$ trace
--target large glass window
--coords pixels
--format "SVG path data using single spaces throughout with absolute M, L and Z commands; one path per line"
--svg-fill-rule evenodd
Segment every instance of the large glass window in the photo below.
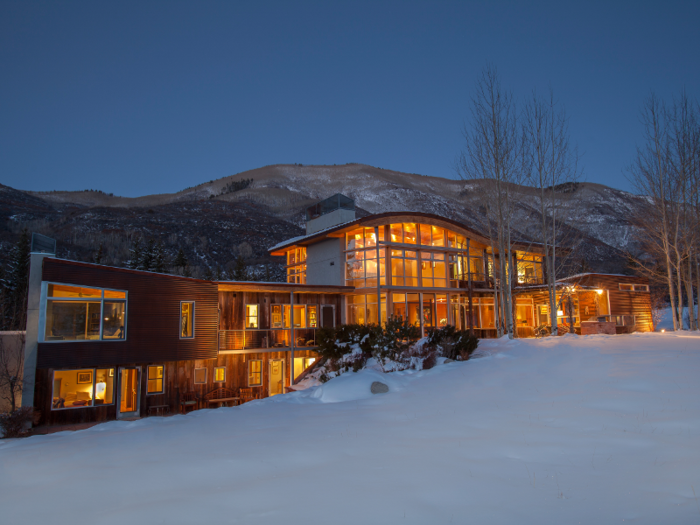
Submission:
M 362 251 L 357 251 L 347 252 L 346 257 L 346 284 L 357 288 L 370 287 L 377 287 L 377 271 L 379 268 L 380 282 L 383 286 L 385 282 L 384 276 L 385 272 L 384 264 L 385 252 L 383 248 L 379 249 L 379 264 L 376 258 L 377 256 L 377 250 L 375 248 Z
M 348 322 L 351 324 L 378 324 L 378 319 L 379 305 L 376 294 L 369 294 L 365 295 L 354 295 L 348 296 L 348 305 L 347 309 L 348 315 Z M 386 301 L 386 294 L 380 294 L 381 306 L 381 320 L 384 324 L 387 318 Z
M 414 287 L 418 286 L 418 273 L 417 252 L 406 250 L 391 250 L 392 279 L 392 285 L 397 286 L 410 286 Z
M 114 368 L 101 369 L 56 370 L 53 374 L 52 403 L 52 410 L 93 407 L 112 404 L 114 400 Z
M 537 255 L 529 254 L 521 252 L 517 252 L 517 279 L 519 284 L 543 284 L 542 265 L 542 257 Z
M 58 284 L 48 284 L 45 323 L 44 341 L 124 340 L 126 336 L 126 292 L 114 290 Z
M 180 338 L 194 338 L 194 326 L 195 318 L 194 316 L 195 302 L 187 302 L 183 301 L 181 304 L 180 329 Z
M 148 366 L 147 394 L 162 394 L 164 391 L 164 367 L 161 365 Z
M 437 253 L 421 252 L 421 269 L 422 287 L 447 287 L 446 274 L 445 253 Z
M 346 234 L 346 250 L 355 250 L 377 246 L 377 241 L 374 228 L 359 228 Z M 379 237 L 380 242 L 384 241 L 384 227 L 380 226 L 378 229 Z
M 248 387 L 261 386 L 262 384 L 262 360 L 256 359 L 252 359 L 248 361 Z
M 214 382 L 217 383 L 221 383 L 225 382 L 226 378 L 226 367 L 215 367 L 214 370 Z

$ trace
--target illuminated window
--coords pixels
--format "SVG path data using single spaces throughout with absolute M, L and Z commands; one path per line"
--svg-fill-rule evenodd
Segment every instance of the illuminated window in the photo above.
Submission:
M 148 366 L 148 370 L 147 391 L 148 394 L 162 394 L 164 391 L 164 367 L 161 365 L 156 365 L 154 366 Z
M 181 302 L 180 331 L 180 338 L 194 338 L 194 316 L 195 302 Z
M 358 288 L 377 286 L 377 270 L 379 267 L 380 281 L 384 285 L 385 263 L 384 265 L 385 251 L 383 248 L 379 249 L 379 264 L 377 264 L 377 250 L 374 248 L 361 251 L 354 251 L 346 253 L 346 284 Z
M 43 341 L 77 341 L 102 340 L 114 341 L 126 339 L 126 292 L 122 291 L 57 284 L 48 284 L 47 291 L 44 337 Z
M 251 329 L 255 329 L 259 328 L 259 323 L 258 319 L 259 311 L 259 305 L 255 304 L 247 304 L 246 307 L 246 315 L 245 328 Z
M 224 367 L 215 367 L 214 370 L 214 382 L 217 383 L 221 383 L 225 382 L 226 374 L 226 368 Z
M 620 283 L 619 286 L 619 290 L 624 291 L 643 291 L 647 292 L 649 291 L 649 287 L 648 285 L 636 284 L 624 284 Z
M 207 380 L 207 369 L 205 368 L 195 368 L 194 373 L 194 384 L 206 384 Z
M 407 286 L 414 287 L 418 286 L 418 264 L 416 259 L 417 255 L 416 251 L 392 250 L 391 255 L 392 285 L 397 286 Z
M 447 287 L 445 254 L 441 253 L 435 253 L 421 252 L 421 269 L 422 287 Z
M 252 359 L 248 361 L 248 387 L 258 386 L 262 386 L 262 360 L 256 359 Z
M 83 408 L 114 404 L 114 368 L 103 369 L 57 370 L 53 372 L 52 403 L 52 410 Z
M 287 251 L 287 283 L 306 284 L 306 247 L 298 247 Z

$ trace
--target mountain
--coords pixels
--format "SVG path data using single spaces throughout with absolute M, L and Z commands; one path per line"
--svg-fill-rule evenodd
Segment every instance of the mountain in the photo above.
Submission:
M 101 243 L 109 247 L 107 262 L 121 266 L 128 258 L 128 248 L 135 235 L 162 240 L 171 258 L 182 247 L 188 258 L 201 272 L 207 267 L 224 266 L 240 254 L 253 265 L 273 263 L 265 250 L 273 244 L 302 233 L 305 207 L 338 192 L 355 199 L 359 214 L 409 210 L 417 210 L 449 217 L 480 229 L 487 228 L 483 214 L 484 189 L 480 183 L 405 173 L 359 164 L 337 166 L 276 165 L 263 167 L 200 184 L 176 193 L 127 198 L 96 191 L 70 192 L 24 192 L 0 185 L 1 221 L 0 242 L 9 242 L 24 226 L 56 238 L 66 257 L 88 259 Z M 574 250 L 573 262 L 600 271 L 620 273 L 624 270 L 624 250 L 635 250 L 634 228 L 629 218 L 643 202 L 641 197 L 599 184 L 576 183 L 557 188 L 564 201 L 562 210 L 571 225 L 567 235 Z M 522 197 L 517 213 L 523 239 L 536 238 L 537 213 L 532 188 L 518 187 Z

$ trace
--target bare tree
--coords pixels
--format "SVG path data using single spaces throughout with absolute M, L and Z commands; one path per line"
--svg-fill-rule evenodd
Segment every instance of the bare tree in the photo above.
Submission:
M 472 103 L 470 123 L 464 129 L 465 146 L 457 161 L 457 172 L 463 180 L 479 181 L 484 194 L 484 203 L 491 247 L 491 264 L 494 277 L 494 297 L 497 315 L 497 336 L 507 333 L 510 337 L 514 337 L 512 278 L 514 274 L 512 240 L 512 229 L 513 213 L 518 200 L 512 192 L 523 180 L 522 159 L 522 139 L 518 123 L 517 109 L 511 93 L 502 87 L 495 67 L 490 66 L 485 68 L 476 84 L 476 88 Z
M 700 131 L 697 104 L 691 102 L 684 91 L 669 107 L 652 94 L 645 102 L 642 110 L 645 144 L 637 149 L 637 157 L 629 171 L 629 179 L 637 191 L 646 197 L 647 202 L 635 220 L 639 230 L 643 248 L 652 259 L 662 264 L 655 264 L 637 257 L 634 261 L 639 269 L 657 281 L 663 280 L 666 284 L 670 298 L 674 330 L 684 329 L 683 303 L 684 293 L 687 299 L 690 329 L 698 328 L 698 319 L 694 313 L 694 294 L 693 271 L 697 271 L 699 211 L 698 183 L 700 164 Z
M 556 250 L 564 217 L 560 217 L 563 200 L 562 194 L 557 191 L 557 186 L 576 182 L 578 178 L 578 156 L 569 143 L 568 119 L 564 110 L 557 102 L 551 89 L 547 98 L 541 97 L 534 92 L 525 107 L 523 117 L 523 131 L 525 139 L 525 159 L 528 184 L 535 189 L 534 201 L 540 218 L 538 241 L 542 244 L 544 267 L 548 292 L 549 311 L 552 335 L 558 335 L 557 317 L 556 281 L 558 263 Z
M 23 386 L 24 360 L 24 355 L 26 332 L 6 332 L 4 337 L 0 337 L 0 397 L 10 408 L 12 413 L 18 408 Z

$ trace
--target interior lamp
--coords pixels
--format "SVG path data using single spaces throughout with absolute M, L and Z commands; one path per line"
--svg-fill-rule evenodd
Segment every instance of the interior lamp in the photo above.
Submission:
M 598 295 L 602 295 L 603 294 L 603 290 L 601 289 L 597 289 L 596 292 Z
M 104 402 L 106 391 L 106 383 L 104 379 L 104 377 L 101 377 L 99 382 L 96 385 L 95 395 L 96 399 L 103 400 Z

